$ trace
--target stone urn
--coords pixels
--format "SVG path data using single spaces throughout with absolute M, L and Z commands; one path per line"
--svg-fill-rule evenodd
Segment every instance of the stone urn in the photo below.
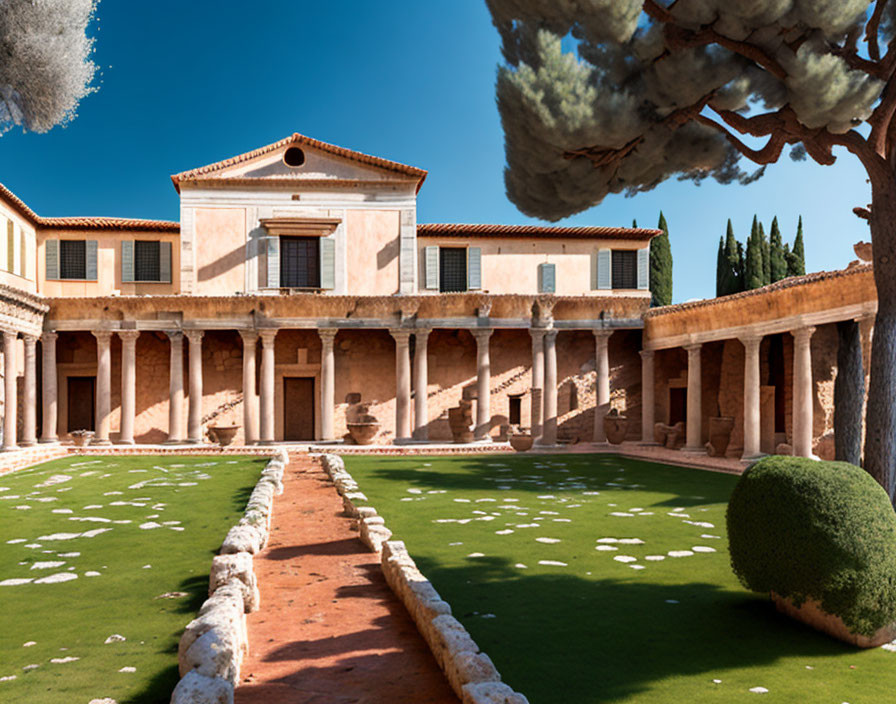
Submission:
M 603 422 L 604 432 L 609 443 L 618 445 L 622 443 L 627 435 L 628 425 L 628 420 L 626 416 L 619 414 L 618 409 L 613 408 L 604 417 Z
M 709 456 L 716 457 L 724 457 L 729 444 L 731 435 L 734 425 L 734 418 L 729 416 L 721 416 L 709 418 L 709 441 L 706 446 Z
M 87 446 L 95 435 L 94 431 L 84 430 L 75 430 L 70 433 L 75 446 L 79 447 L 83 447 Z
M 474 436 L 473 431 L 472 402 L 468 400 L 461 400 L 459 406 L 448 409 L 449 417 L 449 425 L 454 443 L 469 443 L 473 442 Z
M 240 426 L 236 425 L 232 425 L 228 426 L 208 426 L 208 434 L 212 441 L 217 443 L 222 447 L 230 445 L 233 441 Z
M 510 435 L 509 442 L 513 449 L 518 452 L 525 452 L 531 449 L 533 445 L 533 436 L 529 433 L 520 433 L 516 434 Z
M 381 428 L 379 421 L 373 416 L 367 415 L 361 415 L 357 421 L 346 424 L 352 442 L 357 445 L 367 445 L 371 444 Z

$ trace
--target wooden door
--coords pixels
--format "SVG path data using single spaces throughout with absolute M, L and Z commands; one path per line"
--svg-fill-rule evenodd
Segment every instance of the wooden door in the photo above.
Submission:
M 283 399 L 284 431 L 283 440 L 288 441 L 307 441 L 315 439 L 315 420 L 314 379 L 310 377 L 284 377 Z
M 67 431 L 82 430 L 95 430 L 95 388 L 96 376 L 75 377 L 70 375 L 67 379 L 68 409 L 67 420 Z

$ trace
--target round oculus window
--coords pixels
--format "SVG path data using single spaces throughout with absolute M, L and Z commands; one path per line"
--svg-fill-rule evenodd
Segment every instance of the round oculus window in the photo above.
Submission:
M 283 160 L 286 165 L 292 168 L 297 168 L 302 166 L 305 162 L 305 155 L 303 150 L 298 147 L 289 147 L 284 153 Z

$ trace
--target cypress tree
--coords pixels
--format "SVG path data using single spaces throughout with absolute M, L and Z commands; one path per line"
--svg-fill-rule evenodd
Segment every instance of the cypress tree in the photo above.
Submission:
M 792 276 L 800 276 L 806 274 L 805 265 L 805 261 L 802 219 L 800 215 L 796 237 L 788 264 L 789 274 Z
M 777 218 L 775 217 L 772 223 L 770 237 L 770 284 L 787 277 L 787 263 L 785 257 L 785 252 Z
M 633 220 L 632 228 L 636 229 L 638 228 L 637 221 L 638 220 L 634 219 Z
M 746 270 L 744 244 L 738 240 L 736 243 L 737 255 L 736 271 L 737 279 L 737 287 L 735 292 L 740 292 L 746 290 L 745 283 Z
M 716 284 L 716 297 L 724 295 L 724 280 L 725 268 L 727 265 L 727 261 L 725 257 L 724 241 L 724 237 L 720 236 L 717 257 Z
M 763 270 L 762 241 L 756 219 L 754 217 L 754 223 L 753 230 L 750 237 L 747 242 L 745 260 L 744 290 L 750 290 L 758 288 L 763 285 Z
M 728 295 L 739 292 L 741 288 L 741 259 L 740 246 L 735 237 L 731 222 L 729 219 L 722 257 L 722 264 L 719 278 L 720 288 L 720 295 Z
M 673 283 L 672 279 L 673 261 L 666 220 L 661 210 L 659 217 L 658 228 L 664 233 L 654 237 L 650 246 L 649 286 L 652 296 L 651 306 L 664 306 L 672 303 Z
M 771 262 L 770 251 L 770 244 L 764 230 L 764 227 L 761 222 L 759 226 L 762 260 L 762 275 L 763 285 L 768 285 L 771 281 L 770 266 Z

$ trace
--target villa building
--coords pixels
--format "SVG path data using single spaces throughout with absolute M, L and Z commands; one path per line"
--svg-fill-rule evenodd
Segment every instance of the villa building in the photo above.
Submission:
M 350 405 L 362 400 L 382 425 L 377 442 L 451 441 L 447 409 L 473 400 L 476 438 L 487 441 L 508 425 L 530 426 L 543 443 L 604 441 L 603 417 L 612 405 L 627 415 L 629 439 L 653 441 L 655 423 L 686 423 L 686 449 L 700 451 L 713 416 L 735 417 L 729 455 L 751 457 L 789 442 L 797 454 L 829 454 L 838 321 L 860 319 L 867 348 L 876 301 L 870 266 L 789 279 L 750 293 L 650 310 L 649 245 L 656 229 L 419 224 L 416 205 L 426 171 L 294 134 L 272 145 L 171 177 L 180 198 L 180 222 L 94 217 L 48 218 L 38 216 L 7 189 L 0 191 L 0 318 L 3 335 L 4 449 L 63 439 L 74 430 L 94 430 L 96 443 L 204 442 L 208 425 L 239 425 L 238 443 L 334 441 L 344 438 Z

